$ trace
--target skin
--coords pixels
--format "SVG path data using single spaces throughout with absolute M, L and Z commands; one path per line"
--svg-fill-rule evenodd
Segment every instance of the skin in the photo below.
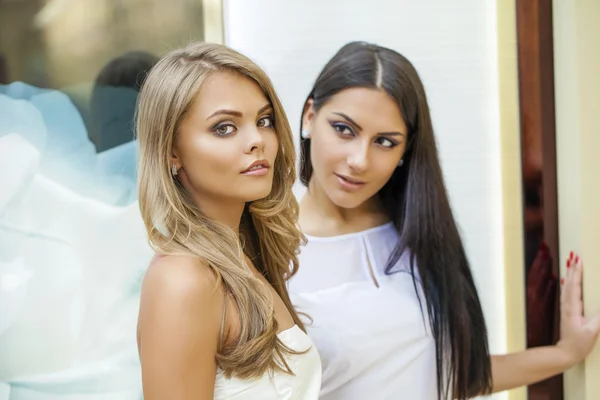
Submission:
M 278 150 L 278 138 L 273 126 L 273 113 L 268 100 L 255 82 L 232 73 L 224 72 L 210 77 L 198 92 L 190 113 L 183 122 L 175 139 L 172 160 L 177 166 L 179 180 L 208 217 L 228 225 L 237 232 L 245 203 L 265 197 L 270 193 L 273 179 L 273 168 Z M 143 281 L 138 324 L 138 346 L 142 368 L 143 392 L 145 400 L 165 399 L 184 400 L 213 399 L 217 366 L 215 362 L 224 303 L 224 294 L 211 270 L 201 259 L 185 256 L 158 255 L 152 260 Z M 239 332 L 239 318 L 233 301 L 229 301 L 225 326 L 225 343 L 232 343 Z M 293 326 L 294 321 L 274 289 L 269 286 L 274 300 L 275 317 L 283 331 Z M 250 176 L 242 174 L 255 160 L 266 160 L 270 166 L 268 174 L 261 176 Z M 269 285 L 248 259 L 250 269 L 265 285 Z
M 406 125 L 396 104 L 384 91 L 364 88 L 351 88 L 334 95 L 317 113 L 309 100 L 303 116 L 303 127 L 310 132 L 313 174 L 309 182 L 309 190 L 301 202 L 299 223 L 304 232 L 312 236 L 328 237 L 361 231 L 381 225 L 389 220 L 374 197 L 389 179 L 406 149 Z M 540 347 L 506 355 L 492 356 L 493 393 L 534 383 L 563 372 L 583 360 L 592 351 L 600 332 L 600 314 L 587 321 L 583 316 L 581 287 L 582 267 L 580 260 L 573 259 L 564 283 L 561 304 L 561 338 L 557 345 Z M 338 179 L 340 174 L 365 183 L 355 190 L 345 190 Z M 350 118 L 355 124 L 349 123 L 340 113 Z M 384 132 L 395 132 L 400 134 L 390 135 Z M 393 139 L 397 144 L 391 145 Z
M 246 78 L 229 73 L 219 73 L 210 77 L 200 90 L 189 115 L 182 123 L 179 131 L 174 140 L 174 147 L 171 162 L 177 166 L 179 180 L 208 217 L 225 222 L 234 229 L 238 226 L 241 213 L 246 202 L 262 198 L 270 193 L 273 180 L 273 169 L 278 147 L 278 139 L 273 127 L 273 112 L 268 100 L 257 85 Z M 271 167 L 267 175 L 259 177 L 240 174 L 254 162 L 261 159 L 267 161 Z
M 316 113 L 310 99 L 304 114 L 303 126 L 309 130 L 311 137 L 311 154 L 313 169 L 313 174 L 309 184 L 309 194 L 301 201 L 300 225 L 305 233 L 316 236 L 330 236 L 358 231 L 387 222 L 387 217 L 373 196 L 382 188 L 392 175 L 405 151 L 407 127 L 396 105 L 385 92 L 362 88 L 351 88 L 333 97 Z M 364 182 L 363 188 L 355 191 L 347 190 L 340 183 L 340 176 Z

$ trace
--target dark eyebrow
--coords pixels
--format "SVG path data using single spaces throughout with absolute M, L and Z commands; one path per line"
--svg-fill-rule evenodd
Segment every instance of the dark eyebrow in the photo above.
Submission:
M 339 112 L 333 112 L 333 114 L 340 116 L 356 127 L 357 129 L 362 131 L 363 128 L 357 123 L 348 116 L 346 114 Z
M 238 111 L 226 109 L 221 109 L 216 111 L 207 117 L 207 120 L 218 115 L 229 115 L 237 117 L 242 117 L 243 115 L 244 114 Z
M 333 112 L 333 114 L 340 116 L 356 127 L 357 129 L 362 131 L 363 129 L 362 127 L 348 116 L 346 114 L 339 112 Z M 402 132 L 398 131 L 399 132 L 381 132 L 377 134 L 381 135 L 400 136 L 402 136 L 406 137 L 406 134 Z
M 397 131 L 398 132 L 380 132 L 379 135 L 394 136 L 406 136 L 405 133 Z

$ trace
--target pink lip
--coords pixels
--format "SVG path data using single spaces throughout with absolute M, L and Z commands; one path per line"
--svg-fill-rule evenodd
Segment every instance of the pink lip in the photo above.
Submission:
M 267 160 L 258 160 L 253 163 L 245 170 L 241 172 L 241 174 L 251 176 L 262 176 L 268 174 L 270 166 Z
M 343 175 L 335 174 L 341 187 L 346 190 L 349 191 L 355 191 L 361 189 L 366 183 L 366 182 L 351 178 Z

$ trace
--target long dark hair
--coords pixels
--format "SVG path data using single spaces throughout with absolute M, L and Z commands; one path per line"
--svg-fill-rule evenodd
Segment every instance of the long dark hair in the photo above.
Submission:
M 421 284 L 436 347 L 437 385 L 440 398 L 447 398 L 450 394 L 461 400 L 472 396 L 491 392 L 492 382 L 487 332 L 484 317 L 460 235 L 451 210 L 439 161 L 430 113 L 424 88 L 416 70 L 407 59 L 393 50 L 362 42 L 354 42 L 346 45 L 328 62 L 318 77 L 305 103 L 312 98 L 314 110 L 318 111 L 332 96 L 345 89 L 356 87 L 384 89 L 397 103 L 408 129 L 408 139 L 403 166 L 397 169 L 378 195 L 383 206 L 399 233 L 399 241 L 391 255 L 385 270 L 386 274 L 394 274 L 393 268 L 405 251 L 410 252 L 410 266 L 415 287 Z M 312 174 L 310 151 L 310 140 L 302 140 L 300 178 L 307 186 Z M 420 282 L 415 279 L 415 264 Z

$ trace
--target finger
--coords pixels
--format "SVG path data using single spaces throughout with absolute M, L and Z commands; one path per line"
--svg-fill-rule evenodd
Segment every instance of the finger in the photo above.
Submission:
M 583 271 L 580 257 L 575 257 L 575 264 L 572 268 L 572 294 L 573 300 L 578 306 L 576 310 L 578 314 L 583 314 L 582 284 L 582 277 Z
M 564 283 L 562 288 L 560 300 L 561 308 L 561 314 L 565 314 L 566 316 L 571 315 L 573 292 L 573 274 L 574 270 L 573 266 L 575 261 L 575 256 L 574 252 L 570 252 L 569 258 L 566 263 L 566 269 L 564 277 Z
M 573 292 L 574 292 L 573 279 L 573 273 L 574 269 L 572 263 L 573 262 L 568 262 L 568 268 L 566 274 L 564 289 L 563 298 L 562 311 L 568 316 L 572 315 L 574 299 Z
M 579 257 L 576 256 L 568 272 L 567 292 L 565 293 L 566 297 L 566 311 L 568 311 L 570 315 L 582 315 L 583 311 L 582 296 L 581 297 L 582 271 Z
M 582 269 L 582 265 L 580 257 L 576 255 L 572 263 L 572 274 L 574 279 L 581 281 Z
M 575 256 L 571 256 L 567 261 L 566 264 L 565 279 L 565 283 L 569 282 L 572 278 L 574 269 L 575 261 Z M 570 253 L 573 254 L 573 252 Z

